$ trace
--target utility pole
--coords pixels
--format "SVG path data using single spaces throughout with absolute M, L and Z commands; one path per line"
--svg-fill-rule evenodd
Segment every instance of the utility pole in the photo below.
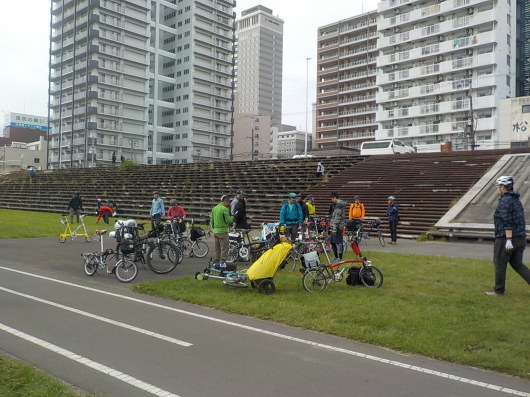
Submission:
M 473 107 L 472 84 L 472 77 L 466 80 L 469 84 L 469 88 L 467 92 L 467 96 L 469 97 L 470 105 L 469 117 L 468 118 L 467 125 L 465 128 L 466 137 L 469 137 L 470 141 L 471 150 L 474 151 L 475 149 L 475 133 L 474 122 Z
M 305 136 L 304 155 L 307 156 L 308 138 L 308 108 L 309 86 L 309 62 L 312 58 L 306 58 L 306 99 L 305 108 L 306 106 L 305 113 Z

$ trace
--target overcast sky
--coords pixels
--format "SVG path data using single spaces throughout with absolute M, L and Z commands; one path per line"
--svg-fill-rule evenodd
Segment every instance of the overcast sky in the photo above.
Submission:
M 9 1 L 3 0 L 2 5 L 3 16 L 0 28 L 0 111 L 25 113 L 46 116 L 47 111 L 49 28 L 49 16 L 50 0 L 29 0 Z M 365 12 L 376 9 L 378 0 L 330 0 L 324 1 L 310 0 L 238 0 L 236 11 L 239 18 L 242 10 L 261 4 L 273 10 L 274 14 L 284 20 L 283 108 L 283 122 L 305 130 L 306 76 L 306 58 L 312 58 L 309 62 L 309 101 L 314 102 L 316 95 L 316 43 L 318 27 Z

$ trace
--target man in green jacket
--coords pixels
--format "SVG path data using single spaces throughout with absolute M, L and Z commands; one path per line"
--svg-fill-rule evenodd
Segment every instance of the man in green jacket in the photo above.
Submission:
M 219 268 L 226 268 L 226 260 L 229 248 L 229 234 L 228 236 L 229 224 L 233 221 L 233 217 L 230 214 L 228 208 L 230 203 L 230 199 L 228 195 L 223 195 L 219 204 L 212 209 L 210 223 L 214 233 L 215 250 L 214 267 Z

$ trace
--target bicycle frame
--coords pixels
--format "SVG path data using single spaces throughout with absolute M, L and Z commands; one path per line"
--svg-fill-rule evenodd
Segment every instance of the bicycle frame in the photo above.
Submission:
M 84 237 L 86 242 L 90 242 L 91 238 L 88 234 L 84 221 L 85 215 L 80 215 L 80 225 L 78 225 L 76 229 L 72 230 L 70 223 L 67 218 L 66 215 L 62 215 L 60 219 L 61 223 L 66 225 L 65 231 L 59 235 L 59 241 L 63 244 L 65 242 L 67 237 L 71 237 L 72 240 L 77 237 L 80 236 Z M 78 232 L 81 228 L 83 232 Z

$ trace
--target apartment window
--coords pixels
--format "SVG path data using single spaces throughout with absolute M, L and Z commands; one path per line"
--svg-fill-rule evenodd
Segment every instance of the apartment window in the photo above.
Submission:
M 530 113 L 530 105 L 522 105 L 522 113 Z
M 510 86 L 511 84 L 511 78 L 508 74 L 506 77 L 506 82 L 507 86 Z
M 509 14 L 507 14 L 507 23 L 510 27 L 511 25 L 511 15 Z
M 507 34 L 507 43 L 510 47 L 511 43 L 511 35 Z
M 507 55 L 507 65 L 510 66 L 511 64 L 511 59 L 510 55 Z

